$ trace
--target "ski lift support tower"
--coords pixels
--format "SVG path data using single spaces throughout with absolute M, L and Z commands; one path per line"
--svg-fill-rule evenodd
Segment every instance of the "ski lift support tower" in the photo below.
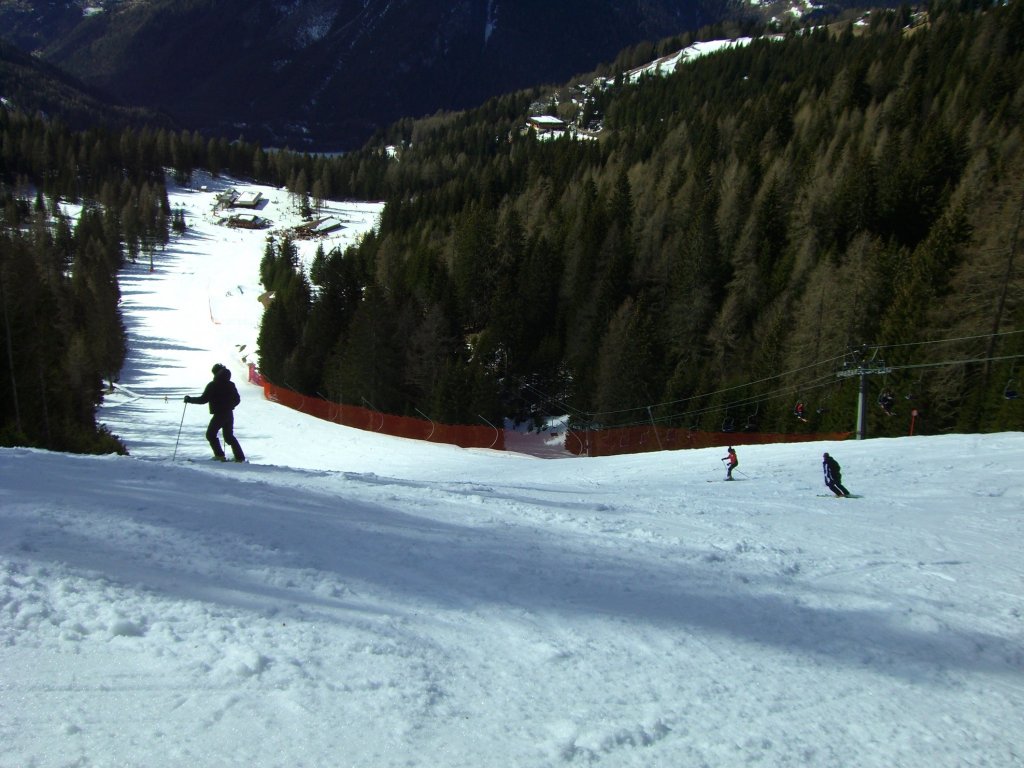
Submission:
M 866 435 L 867 380 L 869 375 L 884 375 L 889 373 L 893 370 L 886 365 L 884 360 L 878 358 L 878 347 L 874 348 L 869 356 L 867 344 L 851 351 L 841 370 L 836 373 L 838 378 L 860 377 L 859 382 L 858 405 L 855 436 L 857 440 L 865 439 Z

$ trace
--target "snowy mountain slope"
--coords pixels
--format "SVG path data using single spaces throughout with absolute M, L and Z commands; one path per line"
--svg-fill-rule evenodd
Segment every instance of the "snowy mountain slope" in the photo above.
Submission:
M 1015 433 L 740 447 L 739 482 L 722 483 L 721 449 L 551 461 L 398 439 L 319 422 L 260 398 L 261 389 L 244 383 L 243 340 L 251 339 L 261 234 L 224 228 L 208 213 L 213 192 L 173 190 L 171 206 L 186 205 L 191 230 L 148 265 L 130 265 L 121 276 L 131 349 L 120 387 L 103 408 L 102 420 L 127 441 L 132 457 L 70 456 L 0 448 L 0 766 L 482 766 L 905 766 L 1020 765 L 1024 751 L 1018 716 L 1024 703 L 1024 583 L 1019 544 L 1024 525 L 1024 435 Z M 229 365 L 243 394 L 235 425 L 253 464 L 213 464 L 203 437 L 208 414 L 180 398 L 201 388 L 215 359 Z M 857 499 L 826 498 L 819 464 L 823 449 L 835 454 Z M 351 237 L 373 223 L 373 207 L 346 203 Z M 283 229 L 295 214 L 269 189 L 264 213 Z
M 937 438 L 832 446 L 851 469 L 849 483 L 869 496 L 855 501 L 819 498 L 814 455 L 808 446 L 759 447 L 742 452 L 747 482 L 707 484 L 717 455 L 710 451 L 601 460 L 545 461 L 451 451 L 399 442 L 375 458 L 359 441 L 328 442 L 341 471 L 172 463 L 167 460 L 66 457 L 7 450 L 0 452 L 5 477 L 2 623 L 5 700 L 1 765 L 85 764 L 325 765 L 344 753 L 346 765 L 574 764 L 659 765 L 744 763 L 878 766 L 1015 765 L 1021 748 L 1015 724 L 1021 701 L 1019 529 L 1022 479 L 1003 462 L 1022 462 L 1020 435 Z M 269 440 L 247 433 L 250 447 L 298 452 L 294 424 Z M 911 449 L 918 461 L 907 469 L 897 462 Z

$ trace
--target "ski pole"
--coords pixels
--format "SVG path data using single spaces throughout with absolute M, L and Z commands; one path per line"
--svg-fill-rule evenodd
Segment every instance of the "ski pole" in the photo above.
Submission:
M 172 456 L 172 463 L 176 458 L 176 454 L 177 450 L 184 419 L 188 404 L 189 403 L 185 402 L 180 423 L 175 445 L 174 452 Z

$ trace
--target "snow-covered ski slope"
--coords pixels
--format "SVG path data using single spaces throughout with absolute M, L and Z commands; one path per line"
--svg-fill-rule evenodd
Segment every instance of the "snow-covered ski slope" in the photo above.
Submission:
M 352 766 L 360 768 L 650 766 L 1018 766 L 1024 764 L 1024 435 L 1014 433 L 739 447 L 738 483 L 721 482 L 723 449 L 557 460 L 420 443 L 324 424 L 266 401 L 244 378 L 259 316 L 258 266 L 267 233 L 225 229 L 211 221 L 209 193 L 175 191 L 171 202 L 190 204 L 190 233 L 121 277 L 132 351 L 118 391 L 102 409 L 101 419 L 128 444 L 132 457 L 80 457 L 22 449 L 0 449 L 0 766 Z M 229 365 L 242 394 L 235 430 L 253 464 L 208 463 L 205 408 L 182 404 L 182 395 L 201 391 L 214 361 Z M 837 456 L 854 499 L 823 498 L 821 451 Z M 284 201 L 263 209 L 283 226 L 291 215 Z

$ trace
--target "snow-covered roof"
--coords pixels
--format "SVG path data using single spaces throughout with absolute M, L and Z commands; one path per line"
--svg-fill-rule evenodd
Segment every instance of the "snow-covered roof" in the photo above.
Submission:
M 565 121 L 553 116 L 547 115 L 538 115 L 529 117 L 529 121 L 534 124 L 539 126 L 553 128 L 563 127 L 566 125 Z
M 240 207 L 253 206 L 258 204 L 262 198 L 262 193 L 258 191 L 249 191 L 247 190 L 238 195 L 233 204 Z
M 314 228 L 314 231 L 319 232 L 328 232 L 342 227 L 342 222 L 336 218 L 332 217 L 328 217 L 318 222 Z

